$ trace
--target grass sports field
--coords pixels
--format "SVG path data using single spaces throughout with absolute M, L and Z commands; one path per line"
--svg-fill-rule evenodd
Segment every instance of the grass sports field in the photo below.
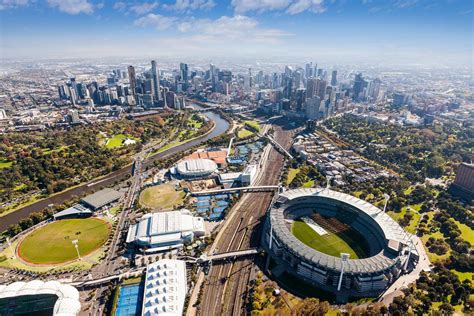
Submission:
M 161 185 L 155 186 L 147 188 L 141 192 L 139 199 L 139 203 L 145 207 L 154 208 L 169 209 L 173 208 L 173 206 L 182 204 L 185 194 L 183 191 L 176 191 L 174 186 L 169 184 L 163 184 Z
M 363 244 L 364 244 L 363 237 L 357 232 L 352 229 L 344 232 L 334 233 L 329 232 L 325 235 L 320 235 L 316 232 L 307 224 L 301 220 L 295 220 L 292 225 L 292 232 L 296 238 L 308 246 L 316 250 L 329 255 L 339 257 L 342 252 L 350 254 L 350 259 L 355 259 L 367 257 L 367 253 Z
M 77 253 L 75 248 L 72 243 L 72 240 L 77 239 L 81 256 L 86 256 L 104 244 L 108 237 L 111 229 L 110 224 L 103 220 L 95 218 L 88 218 L 86 219 L 66 219 L 53 222 L 35 230 L 24 238 L 18 247 L 18 255 L 25 261 L 35 264 L 58 264 L 70 261 L 77 258 Z

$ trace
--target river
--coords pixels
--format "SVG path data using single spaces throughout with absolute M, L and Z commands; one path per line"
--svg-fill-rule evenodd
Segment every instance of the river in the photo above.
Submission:
M 76 196 L 79 196 L 85 193 L 91 193 L 103 187 L 111 185 L 116 181 L 124 180 L 127 175 L 131 173 L 132 166 L 127 166 L 123 168 L 113 172 L 102 178 L 98 181 L 94 180 L 69 190 L 62 192 L 29 205 L 19 209 L 0 218 L 0 231 L 6 230 L 11 224 L 15 224 L 32 213 L 42 210 L 51 204 L 60 204 Z M 169 149 L 149 157 L 145 163 L 148 164 L 155 160 L 160 159 L 190 148 L 222 134 L 229 128 L 229 123 L 218 114 L 211 111 L 207 111 L 202 113 L 211 120 L 214 121 L 215 127 L 210 133 L 202 137 Z M 195 104 L 191 105 L 197 109 L 204 109 Z

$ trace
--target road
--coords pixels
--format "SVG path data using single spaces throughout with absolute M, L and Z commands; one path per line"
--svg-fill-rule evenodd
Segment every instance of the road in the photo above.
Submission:
M 132 165 L 128 165 L 103 177 L 78 186 L 69 190 L 61 192 L 55 195 L 26 206 L 4 216 L 0 217 L 0 232 L 6 230 L 11 224 L 15 224 L 32 213 L 40 211 L 46 208 L 51 204 L 61 204 L 68 200 L 72 199 L 73 197 L 80 196 L 85 193 L 91 193 L 96 191 L 103 187 L 112 185 L 117 181 L 121 181 L 131 174 L 132 169 Z M 229 123 L 217 114 L 213 112 L 203 112 L 208 118 L 214 121 L 215 127 L 210 133 L 202 137 L 169 149 L 151 156 L 145 161 L 144 166 L 150 165 L 156 160 L 164 158 L 185 150 L 225 133 L 229 127 Z
M 254 267 L 253 259 L 249 258 L 232 262 L 224 262 L 212 266 L 207 277 L 203 278 L 204 284 L 201 303 L 197 312 L 191 308 L 188 314 L 209 315 L 246 315 L 247 308 L 246 304 L 249 282 L 252 278 Z M 262 193 L 245 193 L 239 202 L 232 210 L 214 242 L 211 251 L 224 252 L 235 251 L 252 248 L 259 247 L 264 215 L 273 197 L 273 193 L 262 192 Z M 262 167 L 262 173 L 255 185 L 275 185 L 279 184 L 280 173 L 284 163 L 284 157 L 272 147 L 268 153 L 268 157 Z M 290 147 L 293 131 L 283 129 L 279 126 L 274 126 L 275 132 L 275 139 L 286 148 Z

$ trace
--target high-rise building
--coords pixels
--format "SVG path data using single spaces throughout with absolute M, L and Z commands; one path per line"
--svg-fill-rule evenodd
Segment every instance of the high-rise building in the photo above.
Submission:
M 358 101 L 361 91 L 362 93 L 365 85 L 365 81 L 363 78 L 361 73 L 357 73 L 359 74 L 356 74 L 353 86 L 353 99 Z
M 316 95 L 319 96 L 320 99 L 323 100 L 325 99 L 327 83 L 326 81 L 321 79 L 317 79 L 316 91 Z
M 302 89 L 300 88 L 296 90 L 296 111 L 300 112 L 303 108 L 303 103 L 305 102 L 306 96 L 306 89 Z
M 135 95 L 136 93 L 136 76 L 135 69 L 131 64 L 129 67 L 128 65 L 128 69 L 129 83 L 130 89 L 129 91 L 131 95 Z
M 337 70 L 333 70 L 332 72 L 331 79 L 331 86 L 336 86 L 337 84 Z
M 376 102 L 378 98 L 378 96 L 380 92 L 381 80 L 377 78 L 369 82 L 367 90 L 367 97 L 368 101 L 372 102 Z
M 305 77 L 308 78 L 312 77 L 312 72 L 313 68 L 312 66 L 312 62 L 308 63 L 310 64 L 306 64 L 305 73 Z
M 306 116 L 309 120 L 313 120 L 318 118 L 319 113 L 320 109 L 321 99 L 317 96 L 313 97 L 306 100 Z
M 316 94 L 316 90 L 317 84 L 318 79 L 314 78 L 310 78 L 307 80 L 306 93 L 306 98 L 311 98 Z
M 153 82 L 154 90 L 154 99 L 157 103 L 158 102 L 162 100 L 161 94 L 160 83 L 160 77 L 158 68 L 155 60 L 152 60 L 151 63 L 151 70 Z

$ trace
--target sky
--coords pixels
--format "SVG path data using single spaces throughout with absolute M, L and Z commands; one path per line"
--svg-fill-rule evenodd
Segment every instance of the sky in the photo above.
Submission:
M 359 62 L 414 64 L 472 65 L 473 25 L 472 0 L 218 0 L 159 0 L 155 1 L 69 0 L 0 0 L 0 59 L 87 58 L 127 57 L 146 58 L 173 57 L 182 58 L 209 57 L 274 59 L 279 58 L 296 58 L 346 63 Z

